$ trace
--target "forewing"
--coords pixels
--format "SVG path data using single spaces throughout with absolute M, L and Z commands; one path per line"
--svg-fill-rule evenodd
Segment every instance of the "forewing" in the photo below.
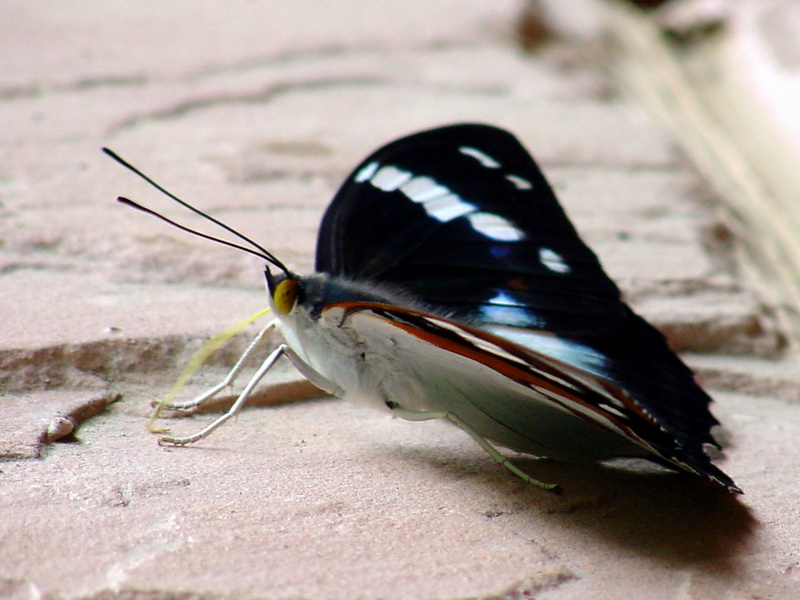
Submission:
M 324 216 L 318 237 L 316 270 L 357 280 L 370 280 L 392 284 L 419 297 L 430 306 L 455 317 L 476 322 L 546 330 L 567 334 L 601 334 L 616 331 L 627 317 L 617 287 L 604 273 L 594 253 L 581 241 L 535 162 L 512 134 L 487 125 L 465 124 L 430 130 L 392 142 L 365 159 L 345 181 Z

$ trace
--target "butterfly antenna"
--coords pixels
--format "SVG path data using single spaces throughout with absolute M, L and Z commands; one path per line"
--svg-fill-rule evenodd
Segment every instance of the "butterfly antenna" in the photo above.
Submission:
M 102 151 L 118 163 L 134 173 L 158 190 L 179 204 L 218 226 L 255 248 L 255 250 L 223 239 L 208 235 L 180 224 L 155 211 L 124 197 L 118 197 L 117 201 L 153 216 L 179 229 L 206 239 L 255 255 L 273 265 L 285 273 L 289 274 L 288 268 L 270 252 L 251 239 L 223 222 L 193 206 L 169 191 L 108 148 L 103 147 Z

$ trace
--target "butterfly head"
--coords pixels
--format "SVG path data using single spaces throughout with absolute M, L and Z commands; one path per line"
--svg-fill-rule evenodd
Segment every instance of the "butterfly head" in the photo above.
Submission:
M 328 275 L 320 273 L 302 277 L 290 271 L 286 271 L 275 273 L 268 266 L 265 270 L 266 285 L 270 307 L 281 322 L 290 323 L 301 321 L 315 321 L 320 315 L 323 309 L 333 302 L 343 299 L 338 292 L 341 284 L 331 279 Z M 345 299 L 351 295 L 346 292 Z
M 291 314 L 297 305 L 302 302 L 305 296 L 305 292 L 303 283 L 300 277 L 288 271 L 275 274 L 267 267 L 265 270 L 265 274 L 270 303 L 271 306 L 278 316 Z

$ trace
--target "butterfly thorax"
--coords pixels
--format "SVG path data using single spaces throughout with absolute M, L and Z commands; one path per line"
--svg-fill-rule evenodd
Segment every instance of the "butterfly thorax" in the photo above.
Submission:
M 315 274 L 310 276 L 280 275 L 268 279 L 270 304 L 278 318 L 279 327 L 286 343 L 312 367 L 342 390 L 347 398 L 384 408 L 387 401 L 394 400 L 386 395 L 381 384 L 387 374 L 396 369 L 391 363 L 392 340 L 386 337 L 377 348 L 374 343 L 366 343 L 362 333 L 353 328 L 344 317 L 348 306 L 372 305 L 401 307 L 418 310 L 424 308 L 421 303 L 409 294 L 395 291 L 388 287 L 349 280 L 324 274 Z M 287 313 L 279 298 L 281 287 L 288 287 L 283 282 L 293 280 L 297 283 L 297 299 Z M 428 406 L 408 400 L 405 404 L 420 409 Z M 415 396 L 414 390 L 406 389 L 404 396 L 411 398 Z

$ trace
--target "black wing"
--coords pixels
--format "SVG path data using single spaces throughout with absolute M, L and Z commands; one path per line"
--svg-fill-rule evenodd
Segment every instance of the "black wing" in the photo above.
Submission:
M 582 242 L 534 160 L 511 133 L 489 126 L 464 123 L 423 132 L 389 143 L 364 160 L 346 180 L 324 216 L 318 238 L 316 269 L 331 275 L 387 283 L 410 292 L 435 309 L 478 326 L 545 331 L 556 335 L 557 344 L 534 348 L 615 383 L 675 438 L 675 448 L 662 448 L 663 454 L 686 462 L 735 490 L 733 482 L 711 465 L 702 445 L 715 443 L 709 431 L 717 422 L 709 411 L 710 397 L 695 383 L 692 373 L 668 347 L 663 336 L 622 302 L 618 288 L 603 271 L 595 254 Z
M 510 133 L 493 127 L 468 124 L 440 128 L 403 138 L 380 149 L 362 162 L 337 193 L 322 222 L 317 245 L 316 269 L 334 275 L 392 283 L 461 319 L 576 334 L 616 330 L 626 318 L 617 287 L 604 273 L 594 253 L 581 241 L 533 159 Z

